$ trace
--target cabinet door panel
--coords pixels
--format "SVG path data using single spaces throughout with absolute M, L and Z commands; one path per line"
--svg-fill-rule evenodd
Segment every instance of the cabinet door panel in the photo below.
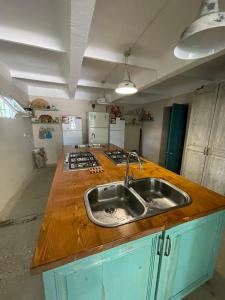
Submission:
M 216 86 L 210 86 L 196 92 L 195 93 L 192 105 L 189 126 L 187 144 L 188 147 L 193 147 L 199 151 L 203 151 L 205 146 L 207 146 L 209 141 L 210 131 L 212 124 L 214 110 L 215 106 L 218 87 Z
M 211 155 L 207 157 L 207 160 L 203 178 L 202 185 L 214 191 L 223 195 L 225 195 L 225 158 L 221 157 L 218 157 Z
M 183 161 L 183 166 L 181 174 L 192 181 L 200 184 L 202 179 L 203 172 L 205 164 L 206 157 L 203 153 L 189 149 L 186 149 L 185 158 L 184 163 Z
M 171 242 L 171 251 L 169 256 L 163 256 L 162 261 L 159 279 L 158 291 L 157 296 L 157 300 L 181 299 L 206 281 L 212 277 L 220 239 L 222 233 L 224 213 L 218 213 L 216 214 L 202 218 L 198 220 L 178 226 L 166 232 L 166 236 L 169 235 Z
M 225 84 L 222 84 L 220 88 L 219 95 L 216 107 L 215 115 L 212 128 L 209 145 L 209 156 L 208 156 L 203 178 L 203 185 L 219 193 L 224 195 L 225 191 L 225 180 L 224 182 L 225 174 Z
M 45 300 L 113 300 L 117 299 L 122 300 L 154 300 L 158 269 L 159 257 L 157 254 L 158 237 L 161 233 L 148 236 L 122 245 L 100 253 L 71 263 L 66 265 L 44 273 L 43 275 L 45 291 Z
M 214 86 L 207 87 L 195 93 L 192 105 L 187 139 L 184 154 L 182 165 L 182 169 L 181 174 L 189 179 L 198 183 L 201 183 L 202 178 L 204 169 L 205 162 L 205 158 L 204 151 L 209 142 L 210 132 L 213 120 L 214 113 L 217 95 L 218 87 L 213 85 Z

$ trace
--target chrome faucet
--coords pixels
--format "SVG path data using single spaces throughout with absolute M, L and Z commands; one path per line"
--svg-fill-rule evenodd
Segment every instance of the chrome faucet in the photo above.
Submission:
M 129 152 L 127 158 L 126 166 L 126 170 L 124 182 L 125 186 L 129 186 L 129 181 L 134 178 L 131 176 L 129 176 L 129 160 L 131 156 L 133 156 L 137 158 L 139 165 L 139 172 L 143 171 L 142 170 L 142 162 L 140 158 L 136 152 Z

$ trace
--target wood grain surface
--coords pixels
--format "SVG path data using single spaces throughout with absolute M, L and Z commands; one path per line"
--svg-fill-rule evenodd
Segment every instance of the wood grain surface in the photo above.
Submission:
M 104 169 L 104 173 L 90 174 L 88 170 L 73 171 L 67 172 L 63 172 L 64 156 L 64 152 L 74 152 L 79 150 L 66 146 L 59 159 L 49 196 L 44 218 L 40 231 L 33 258 L 31 269 L 33 274 L 45 271 L 70 262 L 77 259 L 85 257 L 121 244 L 174 226 L 209 214 L 217 211 L 225 209 L 225 197 L 200 186 L 151 162 L 146 161 L 143 165 L 142 173 L 139 174 L 138 165 L 131 165 L 131 169 L 136 178 L 145 177 L 153 177 L 165 179 L 188 193 L 192 199 L 191 205 L 168 212 L 114 228 L 106 228 L 93 224 L 89 219 L 86 212 L 83 195 L 86 190 L 97 185 L 124 179 L 125 166 L 117 166 L 104 155 L 103 151 L 118 148 L 112 145 L 102 149 L 82 149 L 82 151 L 89 151 L 93 153 L 99 161 Z

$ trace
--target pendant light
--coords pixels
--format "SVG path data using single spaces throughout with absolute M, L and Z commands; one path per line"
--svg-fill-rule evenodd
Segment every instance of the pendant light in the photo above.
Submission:
M 213 54 L 217 53 L 225 48 L 225 12 L 220 12 L 219 7 L 218 0 L 203 0 L 201 5 L 197 19 L 190 25 L 188 26 L 182 34 L 180 39 L 177 45 L 174 50 L 174 55 L 178 58 L 186 60 L 191 59 L 197 59 L 209 56 Z
M 137 93 L 138 90 L 134 82 L 131 81 L 130 73 L 127 71 L 126 70 L 123 81 L 119 83 L 119 84 L 115 91 L 116 93 L 125 95 L 129 95 Z M 127 62 L 128 58 L 131 54 L 131 50 L 130 49 L 124 53 L 125 59 L 125 65 L 127 65 Z

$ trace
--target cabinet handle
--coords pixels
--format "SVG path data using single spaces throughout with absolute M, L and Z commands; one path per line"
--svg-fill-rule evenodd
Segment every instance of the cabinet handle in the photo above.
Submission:
M 171 251 L 171 240 L 169 236 L 167 236 L 166 241 L 165 251 L 164 254 L 165 256 L 169 256 Z
M 159 236 L 158 241 L 157 255 L 161 255 L 163 250 L 163 237 L 161 236 Z
M 204 149 L 204 150 L 203 154 L 207 156 L 209 155 L 210 148 L 206 146 Z

